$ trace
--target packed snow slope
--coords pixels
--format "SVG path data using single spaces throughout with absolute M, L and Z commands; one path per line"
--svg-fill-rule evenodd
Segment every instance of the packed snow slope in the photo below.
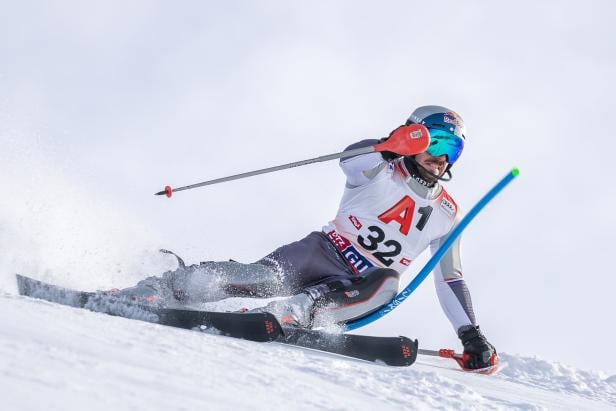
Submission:
M 544 409 L 616 409 L 616 377 L 577 370 L 560 364 L 502 354 L 505 366 L 498 375 L 488 376 L 459 372 L 450 360 L 420 357 L 415 365 L 407 368 L 394 368 L 274 343 L 257 343 L 119 318 L 1 292 L 0 297 L 0 400 L 2 410 L 121 410 L 125 409 L 170 410 L 205 409 L 264 410 L 281 409 L 369 410 L 384 409 Z

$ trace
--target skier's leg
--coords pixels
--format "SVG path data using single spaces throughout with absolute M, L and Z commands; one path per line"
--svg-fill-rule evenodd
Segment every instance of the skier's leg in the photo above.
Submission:
M 301 240 L 282 246 L 262 259 L 253 264 L 244 264 L 233 261 L 217 262 L 209 261 L 167 273 L 163 277 L 177 299 L 190 303 L 215 301 L 230 297 L 259 297 L 286 296 L 300 292 L 308 284 L 314 283 L 329 276 L 340 275 L 349 276 L 354 274 L 324 234 L 319 232 L 313 232 Z
M 354 278 L 342 277 L 332 277 L 324 280 L 318 284 L 307 287 L 300 293 L 285 300 L 274 301 L 263 307 L 252 311 L 265 311 L 272 312 L 282 324 L 304 327 L 324 326 L 330 324 L 341 323 L 362 317 L 375 311 L 391 301 L 398 291 L 399 279 L 399 273 L 392 269 L 374 268 L 365 271 L 361 277 Z
M 176 298 L 191 302 L 209 302 L 231 297 L 270 297 L 285 292 L 280 273 L 273 267 L 260 264 L 245 264 L 233 261 L 226 261 L 220 262 L 208 261 L 189 267 L 185 271 L 170 273 L 170 281 Z
M 315 284 L 332 277 L 350 278 L 356 276 L 351 268 L 324 233 L 320 232 L 313 232 L 300 240 L 280 247 L 256 263 L 270 266 L 282 274 L 281 280 L 285 285 L 286 289 L 292 294 L 300 293 L 307 285 Z
M 211 261 L 185 267 L 181 267 L 176 270 L 163 273 L 161 277 L 149 277 L 141 281 L 135 286 L 118 291 L 120 295 L 151 302 L 157 301 L 164 304 L 183 304 L 211 302 L 235 296 L 262 297 L 269 297 L 285 291 L 280 279 L 280 274 L 273 267 L 260 264 L 244 264 L 233 261 L 217 262 Z
M 180 266 L 177 270 L 164 273 L 161 277 L 150 277 L 142 281 L 135 286 L 120 292 L 125 295 L 143 299 L 157 296 L 168 304 L 210 302 L 234 296 L 265 297 L 289 295 L 300 293 L 308 284 L 315 284 L 332 277 L 354 277 L 354 273 L 325 235 L 321 232 L 313 232 L 301 240 L 282 246 L 254 264 L 244 264 L 233 261 L 221 262 L 205 262 L 187 267 L 179 260 Z
M 350 284 L 343 282 L 326 284 L 332 290 L 316 300 L 313 316 L 313 326 L 335 323 L 342 323 L 363 317 L 379 309 L 390 302 L 397 295 L 399 284 L 399 273 L 393 269 L 383 268 L 372 268 L 364 272 L 360 278 L 354 280 Z

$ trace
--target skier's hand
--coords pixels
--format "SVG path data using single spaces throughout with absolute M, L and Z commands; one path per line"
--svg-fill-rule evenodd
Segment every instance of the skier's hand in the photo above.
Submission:
M 480 369 L 492 366 L 496 364 L 498 360 L 498 355 L 493 345 L 489 343 L 479 328 L 479 326 L 473 326 L 472 325 L 461 327 L 458 331 L 458 335 L 464 347 L 463 357 L 464 363 L 464 368 L 469 369 Z
M 425 126 L 417 124 L 410 124 L 401 126 L 393 130 L 388 137 L 373 146 L 376 151 L 383 153 L 383 157 L 388 160 L 402 156 L 411 156 L 423 152 L 428 148 L 430 141 L 430 136 L 429 131 Z
M 393 152 L 387 151 L 382 151 L 381 154 L 384 160 L 388 161 L 388 162 L 400 157 L 401 157 L 401 155 Z M 382 143 L 386 141 L 399 129 L 405 126 L 400 126 L 390 132 L 388 136 L 380 139 L 378 143 Z

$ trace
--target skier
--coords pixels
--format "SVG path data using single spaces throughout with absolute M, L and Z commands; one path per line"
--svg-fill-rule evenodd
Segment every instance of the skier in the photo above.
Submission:
M 463 119 L 452 110 L 439 106 L 421 106 L 414 111 L 402 127 L 412 124 L 422 124 L 429 129 L 431 143 L 424 153 L 404 157 L 392 152 L 375 152 L 342 159 L 339 164 L 346 176 L 346 186 L 336 217 L 320 231 L 314 231 L 301 240 L 282 246 L 255 263 L 244 264 L 233 261 L 219 262 L 208 261 L 186 267 L 179 257 L 180 267 L 159 277 L 150 277 L 129 288 L 119 291 L 119 295 L 164 305 L 191 304 L 215 301 L 231 297 L 258 297 L 291 296 L 254 310 L 271 312 L 285 325 L 309 328 L 330 323 L 340 323 L 363 317 L 389 303 L 398 291 L 400 274 L 429 246 L 434 253 L 444 241 L 459 218 L 458 206 L 438 180 L 451 180 L 451 169 L 462 153 L 466 137 Z M 436 291 L 442 308 L 464 346 L 465 368 L 478 369 L 493 365 L 497 357 L 495 349 L 487 340 L 477 325 L 469 292 L 463 277 L 460 259 L 460 242 L 459 238 L 444 256 L 433 272 Z M 350 146 L 346 150 L 369 146 L 380 142 L 374 139 L 361 141 Z

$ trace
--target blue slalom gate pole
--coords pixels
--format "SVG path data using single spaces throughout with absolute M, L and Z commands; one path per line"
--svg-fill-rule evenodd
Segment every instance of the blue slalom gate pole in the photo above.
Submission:
M 346 323 L 343 327 L 343 331 L 350 331 L 367 325 L 386 315 L 402 303 L 425 279 L 435 267 L 457 238 L 480 211 L 502 190 L 519 174 L 519 170 L 515 167 L 485 195 L 479 201 L 458 224 L 452 231 L 448 238 L 404 290 L 401 291 L 390 303 L 373 313 L 359 319 Z

